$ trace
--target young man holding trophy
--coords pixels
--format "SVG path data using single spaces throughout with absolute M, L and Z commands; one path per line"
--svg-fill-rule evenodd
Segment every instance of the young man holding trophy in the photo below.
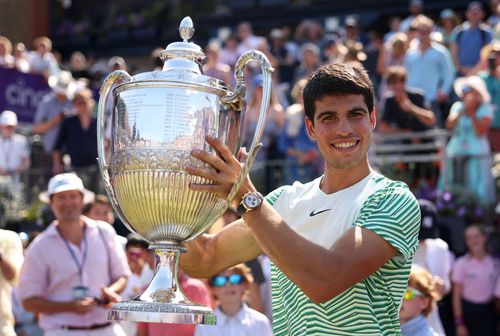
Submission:
M 275 335 L 303 335 L 324 334 L 347 335 L 392 335 L 400 333 L 398 313 L 402 297 L 406 288 L 413 255 L 417 248 L 420 218 L 419 205 L 407 186 L 403 182 L 392 181 L 371 169 L 367 154 L 376 120 L 373 97 L 373 87 L 365 71 L 343 64 L 331 64 L 322 67 L 310 76 L 304 89 L 305 121 L 309 135 L 316 142 L 325 162 L 324 175 L 306 184 L 297 183 L 279 188 L 263 198 L 247 176 L 234 199 L 242 205 L 242 218 L 213 235 L 204 234 L 185 244 L 187 251 L 180 258 L 180 267 L 192 276 L 205 278 L 233 265 L 252 259 L 263 253 L 269 256 L 272 266 L 273 325 Z M 192 151 L 192 156 L 211 165 L 214 169 L 190 166 L 185 169 L 190 174 L 211 180 L 213 184 L 191 183 L 191 190 L 214 193 L 223 198 L 227 197 L 241 170 L 241 159 L 246 155 L 242 150 L 237 159 L 228 147 L 213 137 L 207 137 L 207 142 L 216 150 L 217 154 L 196 149 Z

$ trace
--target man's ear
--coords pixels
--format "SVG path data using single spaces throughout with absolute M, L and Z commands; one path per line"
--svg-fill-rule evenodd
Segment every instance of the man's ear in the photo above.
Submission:
M 377 118 L 376 115 L 376 108 L 374 107 L 370 113 L 370 122 L 372 126 L 372 130 L 374 130 L 376 127 Z
M 313 121 L 311 121 L 306 115 L 304 118 L 305 125 L 306 123 L 306 128 L 308 135 L 311 140 L 316 141 L 315 130 Z

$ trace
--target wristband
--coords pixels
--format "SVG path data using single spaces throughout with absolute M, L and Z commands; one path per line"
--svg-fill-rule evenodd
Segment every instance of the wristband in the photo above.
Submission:
M 461 316 L 459 317 L 455 317 L 454 321 L 456 326 L 459 326 L 464 324 L 463 318 Z

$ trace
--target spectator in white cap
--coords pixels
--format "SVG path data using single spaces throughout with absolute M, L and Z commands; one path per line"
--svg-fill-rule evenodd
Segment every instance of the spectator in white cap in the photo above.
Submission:
M 123 249 L 116 244 L 116 234 L 113 228 L 105 222 L 93 220 L 82 215 L 85 195 L 89 194 L 79 177 L 72 173 L 55 175 L 49 182 L 48 189 L 43 198 L 48 201 L 56 219 L 33 242 L 28 248 L 21 272 L 18 294 L 26 310 L 38 314 L 40 327 L 45 330 L 45 335 L 78 335 L 125 336 L 124 332 L 119 324 L 108 321 L 107 316 L 111 303 L 120 301 L 119 294 L 126 285 L 130 271 Z
M 59 132 L 61 123 L 68 115 L 72 114 L 72 101 L 71 101 L 75 86 L 71 73 L 63 70 L 57 77 L 50 77 L 49 83 L 53 91 L 43 97 L 41 102 L 38 106 L 34 117 L 34 121 L 32 129 L 33 133 L 43 135 L 43 146 L 46 157 L 43 158 L 41 165 L 44 165 L 47 173 L 52 175 L 52 154 Z
M 28 169 L 30 165 L 30 150 L 27 138 L 23 135 L 15 133 L 18 122 L 17 115 L 13 111 L 5 110 L 0 115 L 0 177 L 7 177 L 8 183 L 12 186 L 18 186 L 20 181 L 20 174 Z
M 477 76 L 470 76 L 456 79 L 454 85 L 455 92 L 461 100 L 453 104 L 446 122 L 446 128 L 454 131 L 446 147 L 446 159 L 445 170 L 442 174 L 444 189 L 453 185 L 461 186 L 474 192 L 483 204 L 492 204 L 495 199 L 494 183 L 491 168 L 491 150 L 487 135 L 492 123 L 493 113 L 490 103 L 490 96 L 483 79 Z

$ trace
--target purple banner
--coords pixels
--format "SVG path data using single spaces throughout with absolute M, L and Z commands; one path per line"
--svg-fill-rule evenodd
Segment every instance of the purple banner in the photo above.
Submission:
M 34 118 L 35 112 L 38 105 L 44 95 L 51 92 L 45 78 L 41 75 L 24 73 L 20 72 L 15 69 L 5 68 L 0 68 L 0 112 L 6 109 L 14 111 L 17 115 L 20 122 L 27 123 L 32 123 Z

